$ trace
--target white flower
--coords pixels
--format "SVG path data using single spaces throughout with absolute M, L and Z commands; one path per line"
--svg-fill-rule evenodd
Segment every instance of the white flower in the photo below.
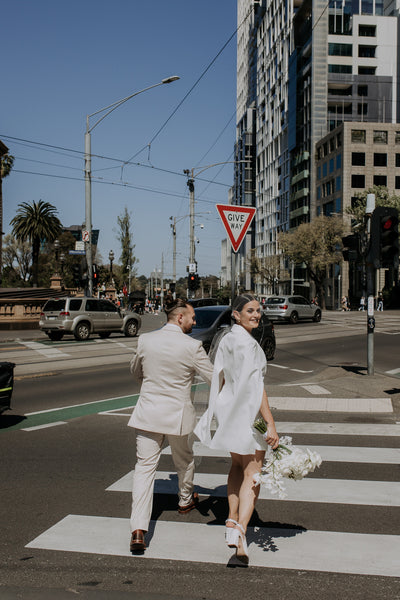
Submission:
M 287 496 L 283 483 L 283 478 L 289 478 L 295 480 L 299 480 L 306 476 L 309 472 L 313 472 L 315 468 L 320 466 L 322 462 L 320 455 L 308 449 L 304 451 L 292 445 L 292 437 L 287 436 L 283 436 L 280 440 L 278 447 L 274 450 L 269 446 L 266 452 L 265 461 L 260 473 L 255 474 L 253 478 L 256 485 L 262 484 L 270 490 L 272 494 L 278 494 L 281 499 Z M 261 418 L 254 423 L 254 428 L 263 434 L 264 439 L 266 439 L 267 433 L 265 423 Z

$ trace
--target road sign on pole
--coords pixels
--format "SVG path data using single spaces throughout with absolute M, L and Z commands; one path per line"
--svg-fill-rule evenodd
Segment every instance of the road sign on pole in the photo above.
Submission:
M 256 208 L 252 207 L 248 207 L 231 205 L 223 205 L 217 204 L 216 207 L 224 225 L 234 252 L 238 252 L 239 248 L 252 221 L 256 212 Z

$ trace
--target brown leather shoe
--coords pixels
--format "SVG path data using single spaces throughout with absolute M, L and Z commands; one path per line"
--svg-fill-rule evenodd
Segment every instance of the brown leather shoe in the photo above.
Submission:
M 192 501 L 187 504 L 183 506 L 179 505 L 178 506 L 178 511 L 180 514 L 184 514 L 189 512 L 197 506 L 199 502 L 199 497 L 197 492 L 194 492 L 192 496 Z
M 133 552 L 142 552 L 146 549 L 146 545 L 144 539 L 144 533 L 146 533 L 142 530 L 138 529 L 139 530 L 135 530 L 132 534 L 130 545 L 130 551 Z

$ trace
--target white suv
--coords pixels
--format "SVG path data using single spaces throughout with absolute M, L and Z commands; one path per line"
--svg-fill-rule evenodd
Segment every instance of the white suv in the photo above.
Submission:
M 141 326 L 141 317 L 135 312 L 123 312 L 109 300 L 86 297 L 66 297 L 57 299 L 51 299 L 46 302 L 41 313 L 39 324 L 40 329 L 46 333 L 50 339 L 56 341 L 61 340 L 64 334 L 73 334 L 75 338 L 80 341 L 87 340 L 91 333 L 96 333 L 102 338 L 108 338 L 112 332 L 121 332 L 130 337 L 136 336 Z
M 300 319 L 311 319 L 316 322 L 320 321 L 322 316 L 321 309 L 316 305 L 311 303 L 305 298 L 301 296 L 276 296 L 274 297 L 268 297 L 264 305 L 264 312 L 268 317 L 269 319 L 286 320 L 293 324 L 297 323 Z

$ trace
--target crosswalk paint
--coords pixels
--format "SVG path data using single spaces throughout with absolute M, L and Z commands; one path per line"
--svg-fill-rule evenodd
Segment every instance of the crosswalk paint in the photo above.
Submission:
M 321 455 L 324 462 L 338 462 L 361 463 L 384 464 L 400 464 L 400 448 L 378 448 L 345 446 L 318 446 L 308 445 L 306 446 L 298 445 L 299 448 L 303 449 L 307 448 Z M 193 450 L 196 457 L 230 457 L 230 452 L 208 448 L 199 442 L 193 443 Z M 171 454 L 170 445 L 162 449 L 162 454 Z
M 400 571 L 400 536 L 305 530 L 301 529 L 259 528 L 248 528 L 248 534 L 250 565 L 263 567 L 384 576 L 398 576 Z M 164 521 L 151 522 L 148 548 L 143 556 L 133 556 L 132 560 L 145 559 L 170 560 L 224 564 L 237 564 L 237 560 L 224 542 L 224 527 L 217 525 Z M 123 556 L 131 556 L 129 549 L 129 519 L 75 515 L 69 515 L 25 546 L 29 548 Z
M 392 506 L 400 506 L 400 482 L 352 480 L 336 479 L 321 479 L 308 477 L 301 481 L 285 480 L 285 485 L 287 496 L 283 501 L 292 501 L 367 505 Z M 195 490 L 201 495 L 212 495 L 218 497 L 227 497 L 227 475 L 212 473 L 195 473 L 194 480 Z M 154 489 L 157 494 L 176 494 L 178 489 L 176 472 L 164 471 L 157 471 Z M 131 492 L 132 486 L 133 470 L 107 488 L 107 491 Z M 261 485 L 259 498 L 269 500 L 278 498 Z

